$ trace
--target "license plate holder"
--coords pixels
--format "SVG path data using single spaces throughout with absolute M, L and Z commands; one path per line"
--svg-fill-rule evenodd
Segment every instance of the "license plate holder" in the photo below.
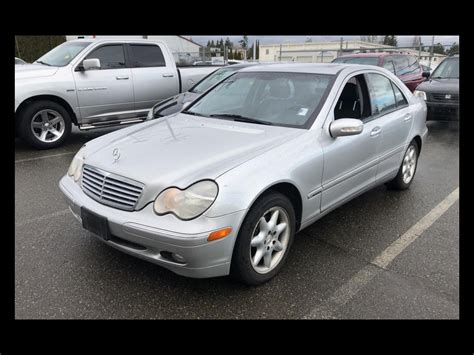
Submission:
M 81 212 L 82 224 L 83 228 L 87 230 L 105 240 L 110 240 L 110 233 L 107 218 L 99 215 L 87 209 L 88 208 L 81 207 Z

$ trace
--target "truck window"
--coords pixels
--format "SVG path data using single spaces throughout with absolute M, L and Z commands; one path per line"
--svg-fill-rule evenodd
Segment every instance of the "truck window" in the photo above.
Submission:
M 161 67 L 166 65 L 164 57 L 162 52 L 159 46 L 155 45 L 147 45 L 131 44 L 129 48 L 130 48 L 130 53 L 132 65 L 134 67 Z
M 110 69 L 117 69 L 126 67 L 124 50 L 123 45 L 119 44 L 120 45 L 106 45 L 101 47 L 94 50 L 88 55 L 86 59 L 95 58 L 99 59 L 101 64 L 101 70 Z

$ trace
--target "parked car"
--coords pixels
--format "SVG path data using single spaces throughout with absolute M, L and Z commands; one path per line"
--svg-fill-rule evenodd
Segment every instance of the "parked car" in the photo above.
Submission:
M 259 63 L 247 63 L 243 64 L 237 64 L 220 68 L 215 71 L 204 78 L 185 93 L 182 93 L 162 101 L 154 106 L 149 112 L 148 119 L 153 119 L 173 114 L 182 110 L 184 105 L 194 100 L 211 87 L 241 69 L 258 64 Z
M 15 57 L 15 65 L 23 65 L 28 63 L 23 60 L 19 58 Z
M 417 87 L 415 94 L 423 98 L 426 102 L 428 109 L 427 120 L 459 120 L 459 55 L 453 55 L 443 60 L 432 73 L 428 80 Z
M 387 183 L 394 189 L 407 189 L 413 181 L 420 152 L 427 133 L 425 101 L 411 93 L 398 78 L 383 68 L 368 66 L 299 63 L 255 66 L 243 69 L 210 89 L 180 113 L 120 130 L 87 142 L 74 157 L 68 171 L 59 184 L 74 214 L 84 227 L 108 245 L 186 276 L 203 278 L 230 274 L 245 283 L 253 285 L 268 281 L 279 272 L 287 257 L 295 234 L 345 202 L 380 184 Z
M 424 81 L 427 74 L 423 75 L 423 70 L 420 64 L 416 58 L 410 55 L 404 54 L 385 52 L 379 52 L 377 53 L 361 53 L 342 56 L 334 59 L 331 63 L 363 64 L 380 66 L 390 71 L 399 77 L 409 89 L 413 92 L 418 85 Z
M 63 43 L 46 54 L 30 65 L 15 66 L 15 108 L 17 133 L 31 146 L 40 149 L 52 148 L 61 145 L 69 136 L 72 123 L 83 129 L 140 122 L 146 119 L 147 113 L 154 104 L 173 95 L 186 91 L 202 78 L 218 68 L 213 67 L 189 68 L 177 69 L 173 56 L 165 43 L 146 40 L 124 40 L 97 39 L 93 40 L 76 40 Z

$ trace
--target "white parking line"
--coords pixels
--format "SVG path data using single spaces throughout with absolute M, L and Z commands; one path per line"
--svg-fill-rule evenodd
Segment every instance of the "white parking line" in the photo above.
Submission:
M 377 275 L 389 266 L 392 261 L 412 243 L 450 208 L 459 198 L 459 187 L 458 187 L 427 214 L 422 218 L 405 233 L 401 237 L 396 240 L 380 254 L 376 257 L 366 266 L 358 272 L 347 282 L 340 287 L 326 300 L 311 310 L 303 319 L 335 319 L 334 311 L 346 303 L 362 289 Z
M 15 160 L 15 163 L 18 163 L 23 162 L 36 160 L 43 159 L 60 156 L 67 155 L 75 154 L 77 152 L 75 151 L 73 152 L 69 152 L 56 154 L 43 156 L 36 157 L 23 159 L 17 160 Z

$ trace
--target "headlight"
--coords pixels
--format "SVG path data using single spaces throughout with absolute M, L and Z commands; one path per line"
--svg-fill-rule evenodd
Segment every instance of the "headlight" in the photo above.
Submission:
M 195 183 L 184 190 L 181 190 L 175 187 L 168 188 L 159 194 L 154 203 L 154 210 L 156 214 L 161 215 L 169 213 L 173 213 L 181 219 L 186 220 L 192 219 L 197 217 L 206 211 L 216 199 L 218 192 L 218 187 L 216 183 L 210 180 L 206 180 Z
M 415 90 L 413 94 L 418 97 L 420 97 L 424 99 L 426 101 L 427 99 L 426 92 L 422 91 Z
M 75 179 L 74 180 L 74 181 L 78 181 L 80 177 L 82 172 L 82 168 L 84 161 L 84 145 L 76 154 L 73 159 L 69 167 L 67 174 Z

